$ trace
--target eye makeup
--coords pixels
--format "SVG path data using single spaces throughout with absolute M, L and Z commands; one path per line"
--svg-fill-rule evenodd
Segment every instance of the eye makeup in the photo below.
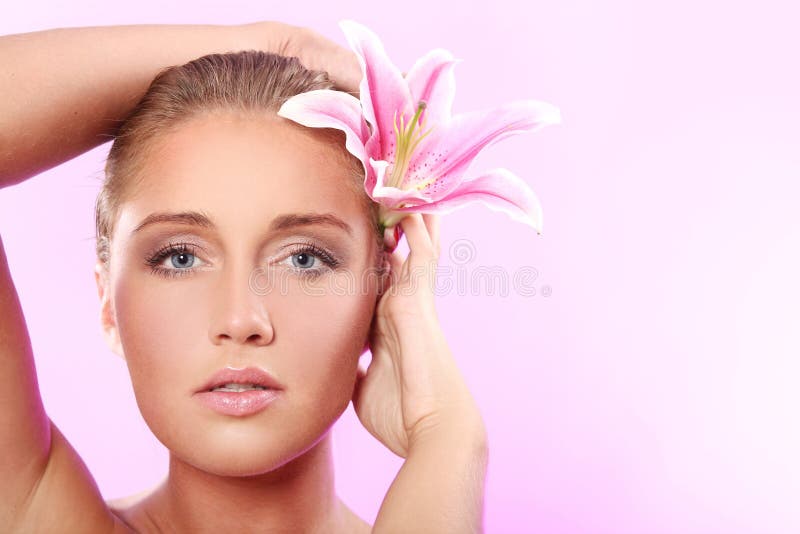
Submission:
M 305 239 L 298 242 L 286 244 L 279 256 L 281 258 L 273 263 L 280 265 L 285 260 L 290 260 L 291 265 L 289 269 L 304 277 L 316 278 L 328 271 L 332 271 L 340 267 L 344 263 L 337 254 L 309 240 Z M 202 249 L 194 243 L 182 241 L 171 242 L 150 252 L 145 257 L 145 264 L 150 267 L 151 273 L 166 278 L 174 278 L 188 275 L 196 272 L 197 268 L 193 266 L 198 259 L 198 251 Z M 171 259 L 175 257 L 183 258 L 182 262 L 190 258 L 188 268 L 171 268 L 162 266 L 166 259 Z M 310 259 L 314 260 L 313 267 L 304 267 L 303 264 Z
M 150 268 L 152 273 L 166 278 L 170 278 L 184 276 L 194 271 L 196 269 L 170 269 L 162 267 L 161 265 L 165 259 L 175 256 L 196 257 L 197 253 L 199 247 L 189 242 L 170 242 L 166 245 L 161 247 L 147 254 L 145 258 L 145 262 Z M 195 263 L 192 260 L 190 267 Z

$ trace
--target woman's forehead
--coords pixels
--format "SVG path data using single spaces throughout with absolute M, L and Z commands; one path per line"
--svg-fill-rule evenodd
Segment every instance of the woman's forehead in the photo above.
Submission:
M 276 187 L 290 194 L 303 194 L 311 199 L 346 190 L 344 180 L 351 177 L 342 146 L 337 146 L 314 135 L 313 131 L 276 116 L 259 119 L 224 115 L 220 117 L 213 115 L 196 118 L 155 139 L 151 155 L 142 168 L 143 179 L 150 181 L 150 189 L 160 184 L 187 192 L 187 185 L 192 189 L 246 188 L 255 192 L 262 190 L 273 194 Z
M 319 139 L 290 122 L 278 117 L 261 120 L 232 116 L 210 116 L 192 120 L 155 140 L 138 177 L 136 191 L 132 191 L 122 208 L 142 218 L 153 212 L 203 211 L 222 221 L 239 219 L 248 214 L 274 215 L 290 213 L 335 213 L 345 220 L 363 217 L 363 200 L 354 192 L 352 172 L 341 153 L 344 149 Z

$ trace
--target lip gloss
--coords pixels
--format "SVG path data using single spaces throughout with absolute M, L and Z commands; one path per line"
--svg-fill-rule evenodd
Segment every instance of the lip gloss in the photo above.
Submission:
M 260 412 L 280 396 L 281 390 L 267 389 L 265 390 L 253 390 L 237 392 L 229 391 L 209 391 L 196 393 L 195 396 L 199 401 L 207 407 L 223 415 L 238 416 L 244 416 Z

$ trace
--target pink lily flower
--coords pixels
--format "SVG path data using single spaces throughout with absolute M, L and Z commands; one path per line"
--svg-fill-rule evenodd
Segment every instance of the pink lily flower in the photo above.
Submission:
M 363 76 L 360 86 L 360 99 L 344 92 L 332 90 L 314 90 L 291 97 L 280 108 L 278 115 L 309 127 L 323 127 L 341 129 L 346 135 L 346 149 L 364 164 L 365 190 L 372 199 L 380 204 L 380 221 L 384 228 L 395 227 L 395 238 L 399 240 L 399 221 L 410 212 L 447 213 L 470 203 L 480 201 L 492 209 L 505 212 L 516 220 L 531 225 L 540 235 L 542 230 L 542 211 L 538 198 L 526 183 L 507 169 L 499 168 L 465 179 L 465 174 L 472 161 L 487 146 L 507 136 L 562 122 L 559 109 L 549 103 L 533 100 L 515 101 L 495 108 L 452 116 L 451 112 L 455 89 L 453 67 L 460 60 L 444 49 L 434 49 L 416 61 L 406 76 L 390 61 L 379 38 L 369 29 L 351 20 L 342 20 L 339 25 L 361 64 Z

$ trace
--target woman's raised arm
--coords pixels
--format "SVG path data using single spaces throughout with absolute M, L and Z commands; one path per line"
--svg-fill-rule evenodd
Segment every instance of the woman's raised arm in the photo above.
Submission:
M 0 37 L 0 188 L 17 183 L 71 159 L 107 141 L 119 122 L 124 119 L 141 97 L 158 71 L 167 66 L 182 64 L 206 54 L 255 49 L 297 56 L 310 68 L 327 70 L 340 88 L 356 91 L 361 74 L 356 57 L 350 52 L 310 30 L 273 21 L 261 21 L 242 25 L 135 25 L 59 28 Z

